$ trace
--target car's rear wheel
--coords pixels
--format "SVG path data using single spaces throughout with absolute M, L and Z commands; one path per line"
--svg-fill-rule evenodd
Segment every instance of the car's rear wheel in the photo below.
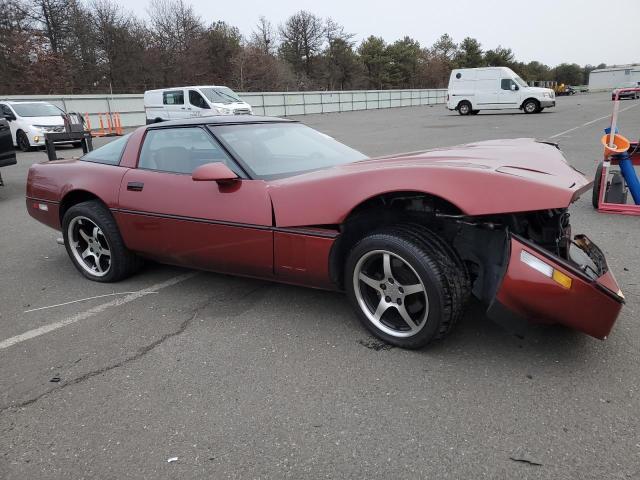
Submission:
M 31 145 L 27 136 L 23 131 L 18 131 L 17 134 L 17 144 L 21 151 L 25 152 L 29 152 L 31 149 Z
M 466 271 L 459 260 L 454 258 L 455 253 L 444 246 L 444 242 L 424 227 L 408 225 L 387 228 L 369 235 L 355 245 L 347 258 L 345 286 L 350 300 L 364 326 L 376 336 L 388 343 L 405 348 L 421 348 L 431 341 L 445 336 L 462 314 L 464 304 L 467 297 L 468 283 Z
M 529 99 L 524 102 L 523 107 L 524 112 L 528 114 L 536 113 L 540 110 L 540 105 L 538 101 L 534 99 Z
M 114 219 L 108 209 L 98 201 L 93 200 L 80 203 L 71 207 L 65 212 L 62 223 L 64 243 L 68 254 L 75 266 L 86 277 L 97 282 L 114 282 L 125 278 L 135 272 L 139 266 L 139 259 L 126 248 L 120 234 Z
M 459 103 L 458 108 L 457 108 L 460 115 L 468 115 L 472 112 L 472 108 L 471 104 L 467 101 L 463 101 Z

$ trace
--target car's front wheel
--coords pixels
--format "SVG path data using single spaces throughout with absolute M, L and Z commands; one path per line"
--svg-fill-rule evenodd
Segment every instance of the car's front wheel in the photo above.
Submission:
M 366 237 L 354 246 L 347 259 L 345 284 L 348 296 L 361 321 L 374 335 L 388 343 L 405 348 L 421 348 L 433 340 L 444 337 L 461 315 L 467 297 L 468 283 L 466 271 L 462 268 L 462 263 L 441 239 L 424 227 L 407 225 L 402 225 L 381 230 Z
M 31 149 L 31 145 L 29 140 L 26 134 L 22 131 L 18 131 L 17 134 L 17 144 L 21 151 L 25 152 L 29 152 Z
M 528 99 L 523 105 L 523 109 L 525 113 L 529 114 L 536 113 L 540 111 L 540 105 L 538 101 L 534 99 Z
M 125 246 L 114 219 L 109 211 L 103 204 L 95 200 L 80 203 L 69 208 L 64 215 L 62 225 L 62 232 L 67 253 L 78 270 L 88 279 L 100 282 L 114 282 L 125 278 L 135 272 L 139 265 L 139 259 L 130 251 Z

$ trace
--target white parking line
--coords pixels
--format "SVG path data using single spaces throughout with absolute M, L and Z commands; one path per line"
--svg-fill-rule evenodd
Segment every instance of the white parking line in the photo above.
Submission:
M 129 294 L 128 295 L 97 306 L 68 318 L 37 328 L 7 339 L 0 342 L 0 351 L 22 342 L 42 335 L 66 326 L 89 318 L 103 312 L 112 307 L 117 307 L 138 299 L 146 295 L 151 294 L 163 289 L 177 284 L 196 276 L 199 272 L 192 272 L 174 277 L 165 281 Z
M 25 310 L 24 313 L 28 313 L 42 310 L 54 308 L 71 304 L 102 298 L 109 296 L 115 296 L 132 294 L 137 292 L 116 292 L 118 293 L 113 293 L 94 296 L 75 300 L 57 304 Z M 156 292 L 148 292 L 151 293 L 158 293 Z
M 600 117 L 580 125 L 572 128 L 551 136 L 547 138 L 551 139 L 559 137 L 576 130 L 590 125 L 604 119 L 611 117 L 611 115 L 606 115 L 601 117 Z M 636 103 L 620 110 L 620 112 L 623 112 L 639 105 Z

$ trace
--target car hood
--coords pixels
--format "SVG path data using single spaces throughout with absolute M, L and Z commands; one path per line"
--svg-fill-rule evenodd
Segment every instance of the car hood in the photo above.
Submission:
M 349 212 L 361 202 L 380 194 L 396 191 L 416 191 L 438 196 L 454 205 L 463 213 L 469 215 L 482 215 L 562 208 L 566 207 L 592 185 L 590 181 L 568 164 L 561 151 L 554 145 L 530 139 L 511 139 L 486 141 L 451 147 L 380 157 L 334 167 L 269 182 L 271 194 L 278 224 L 287 225 L 301 224 L 301 211 L 314 211 L 315 224 L 340 223 Z
M 549 88 L 539 87 L 527 87 L 524 91 L 531 93 L 538 93 L 542 94 L 546 92 L 547 93 L 551 93 L 549 94 L 554 95 L 555 92 L 551 89 Z
M 480 169 L 527 178 L 533 181 L 569 187 L 576 184 L 585 184 L 589 181 L 578 171 L 569 165 L 562 153 L 555 144 L 527 138 L 518 139 L 485 141 L 450 147 L 379 157 L 347 165 L 346 168 L 381 168 L 405 166 L 417 167 L 415 166 L 457 169 Z
M 64 119 L 60 116 L 45 116 L 41 117 L 22 117 L 24 121 L 28 122 L 31 125 L 38 125 L 55 126 L 64 125 Z

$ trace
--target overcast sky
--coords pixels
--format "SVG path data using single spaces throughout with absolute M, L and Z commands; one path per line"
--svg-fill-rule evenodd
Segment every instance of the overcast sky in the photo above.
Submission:
M 246 37 L 251 33 L 260 15 L 264 15 L 276 26 L 298 10 L 304 9 L 323 17 L 329 16 L 343 25 L 348 32 L 355 33 L 357 42 L 372 34 L 391 42 L 407 35 L 417 40 L 424 46 L 430 46 L 442 33 L 449 33 L 457 43 L 467 36 L 477 38 L 485 50 L 500 45 L 511 48 L 519 61 L 539 60 L 552 66 L 562 62 L 597 65 L 602 62 L 609 64 L 622 64 L 640 62 L 640 0 L 457 0 L 439 1 L 374 0 L 364 1 L 334 0 L 241 0 L 227 1 L 203 0 L 184 0 L 193 5 L 196 12 L 208 23 L 221 20 L 238 27 Z M 119 0 L 127 8 L 142 16 L 146 15 L 145 2 L 127 2 Z

